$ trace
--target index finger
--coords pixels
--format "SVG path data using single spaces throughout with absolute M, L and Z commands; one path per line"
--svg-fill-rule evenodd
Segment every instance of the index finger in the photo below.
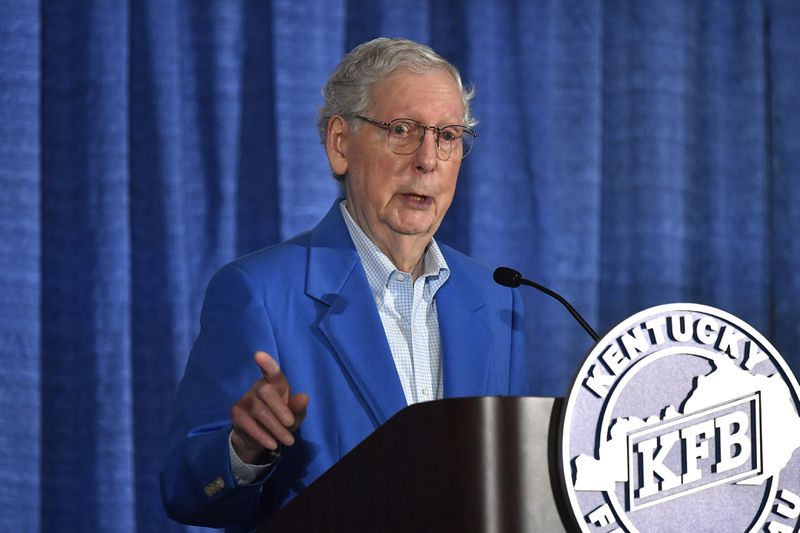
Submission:
M 267 352 L 261 351 L 255 351 L 254 357 L 256 362 L 264 374 L 264 376 L 268 378 L 277 376 L 280 372 L 280 368 L 278 364 Z
M 267 382 L 277 385 L 283 385 L 285 384 L 288 389 L 288 384 L 278 364 L 267 352 L 261 351 L 256 351 L 254 357 L 256 362 L 262 371 L 262 373 Z

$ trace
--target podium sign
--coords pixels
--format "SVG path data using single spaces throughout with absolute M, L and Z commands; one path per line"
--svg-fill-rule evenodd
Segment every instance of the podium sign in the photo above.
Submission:
M 718 309 L 692 304 L 671 304 L 642 311 L 616 326 L 595 345 L 579 372 L 566 403 L 561 459 L 570 505 L 582 531 L 707 531 L 796 531 L 800 509 L 800 454 L 793 453 L 800 445 L 799 384 L 774 347 L 748 324 Z

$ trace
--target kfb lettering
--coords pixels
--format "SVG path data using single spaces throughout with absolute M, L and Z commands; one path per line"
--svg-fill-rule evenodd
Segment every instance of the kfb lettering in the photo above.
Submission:
M 628 440 L 629 487 L 628 492 L 628 511 L 640 509 L 725 483 L 731 483 L 758 475 L 761 469 L 760 440 L 760 398 L 757 393 L 714 408 L 672 419 L 629 435 Z

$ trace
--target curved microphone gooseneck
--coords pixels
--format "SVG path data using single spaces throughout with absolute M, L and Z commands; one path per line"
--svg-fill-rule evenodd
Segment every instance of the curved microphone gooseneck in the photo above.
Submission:
M 515 288 L 522 284 L 535 288 L 557 300 L 565 307 L 591 337 L 595 341 L 599 340 L 599 336 L 577 311 L 567 300 L 557 293 L 548 288 L 533 281 L 523 278 L 520 272 L 507 267 L 498 267 L 494 272 L 493 277 L 494 281 L 501 285 L 508 287 Z

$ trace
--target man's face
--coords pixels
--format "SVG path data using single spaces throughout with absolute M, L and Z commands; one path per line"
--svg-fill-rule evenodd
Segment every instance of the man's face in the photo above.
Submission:
M 347 175 L 345 183 L 349 210 L 366 234 L 390 257 L 411 241 L 427 244 L 439 226 L 453 199 L 461 160 L 456 154 L 443 162 L 437 155 L 434 132 L 427 131 L 423 142 L 417 151 L 409 155 L 397 155 L 387 147 L 385 130 L 363 121 L 357 131 L 347 130 L 343 138 L 344 167 Z M 426 125 L 442 126 L 463 123 L 463 108 L 460 93 L 454 80 L 448 72 L 443 70 L 425 74 L 417 74 L 406 71 L 398 71 L 388 78 L 375 83 L 372 88 L 372 107 L 363 113 L 367 117 L 386 122 L 399 118 L 410 118 Z

